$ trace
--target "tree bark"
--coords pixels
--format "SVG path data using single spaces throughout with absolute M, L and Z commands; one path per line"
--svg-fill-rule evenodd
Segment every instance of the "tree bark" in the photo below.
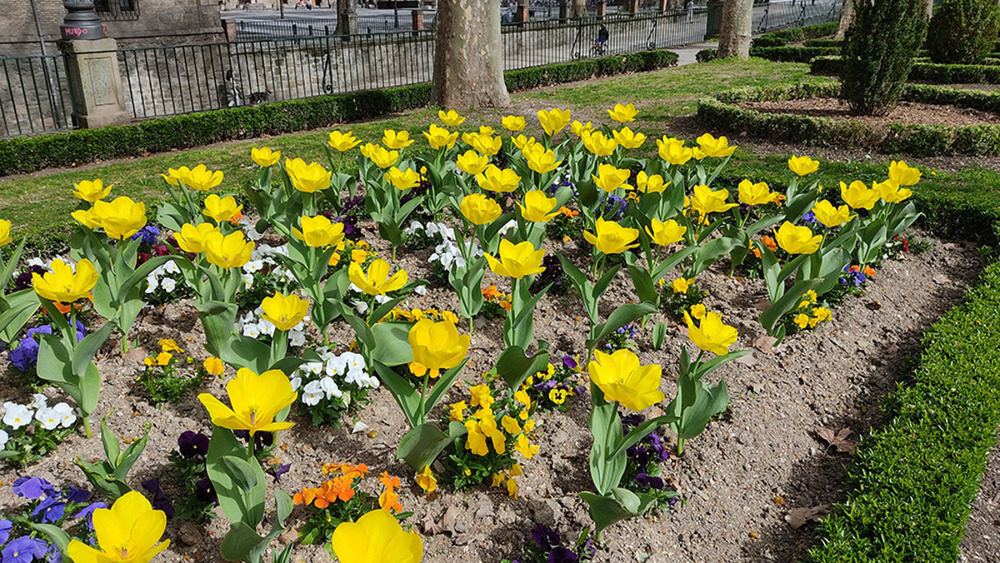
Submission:
M 508 106 L 510 102 L 503 75 L 503 54 L 500 24 L 500 0 L 440 0 L 435 22 L 436 30 L 436 39 L 431 98 L 432 104 L 451 109 L 466 109 Z
M 926 18 L 929 23 L 933 15 L 934 5 L 933 0 L 926 0 Z
M 587 16 L 586 0 L 572 0 L 570 15 L 571 18 L 581 18 Z
M 752 20 L 753 0 L 724 0 L 722 12 L 722 18 L 719 39 L 718 58 L 738 57 L 745 60 L 749 59 L 749 51 L 752 34 Z
M 855 7 L 854 0 L 844 0 L 837 30 L 833 39 L 842 40 L 845 38 L 846 31 L 850 28 L 854 21 Z

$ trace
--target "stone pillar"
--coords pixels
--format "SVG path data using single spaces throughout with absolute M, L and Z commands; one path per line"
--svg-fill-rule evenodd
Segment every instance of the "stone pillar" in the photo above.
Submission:
M 233 20 L 223 20 L 223 25 L 224 33 L 228 42 L 237 42 L 237 22 Z
M 607 3 L 602 1 L 598 6 L 597 14 L 600 18 L 606 16 L 607 12 Z
M 666 12 L 668 8 L 668 4 L 669 0 L 659 0 L 659 10 L 662 14 L 662 12 Z
M 639 12 L 640 0 L 628 0 L 627 9 L 629 13 L 636 14 Z
M 520 0 L 518 4 L 516 12 L 515 21 L 522 23 L 528 22 L 530 18 L 529 4 L 528 4 L 527 0 Z
M 411 11 L 412 23 L 412 27 L 413 31 L 421 31 L 425 29 L 424 12 L 420 9 L 415 9 Z
M 75 119 L 81 128 L 94 128 L 131 122 L 131 118 L 126 109 L 122 88 L 122 83 L 117 56 L 117 42 L 110 38 L 95 40 L 59 41 L 60 50 L 66 55 L 68 80 L 71 92 Z
M 353 35 L 358 34 L 358 19 L 355 0 L 338 0 L 336 5 L 338 13 L 338 25 L 337 33 L 340 35 Z

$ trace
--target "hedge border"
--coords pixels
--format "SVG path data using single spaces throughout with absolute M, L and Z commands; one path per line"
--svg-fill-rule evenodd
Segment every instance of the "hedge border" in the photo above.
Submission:
M 749 53 L 751 57 L 756 57 L 778 62 L 790 62 L 807 63 L 815 57 L 838 55 L 842 52 L 840 47 L 799 47 L 789 46 L 755 47 L 750 49 Z
M 429 104 L 431 86 L 427 83 L 394 88 L 286 101 L 250 107 L 215 110 L 150 120 L 128 125 L 76 130 L 68 132 L 0 140 L 0 176 L 37 171 L 48 167 L 73 166 L 101 159 L 120 158 L 201 146 L 222 141 L 246 139 L 325 127 L 338 123 L 378 118 L 392 113 L 423 107 Z M 504 80 L 510 92 L 592 78 L 655 70 L 676 65 L 679 57 L 674 51 L 657 50 L 508 71 Z
M 804 84 L 785 87 L 747 88 L 727 91 L 699 100 L 697 115 L 700 122 L 709 127 L 734 133 L 747 133 L 755 137 L 812 145 L 846 144 L 865 147 L 882 152 L 920 156 L 937 156 L 957 154 L 984 155 L 1000 155 L 1000 125 L 957 126 L 892 124 L 884 128 L 875 128 L 856 121 L 837 121 L 832 119 L 790 114 L 767 114 L 736 106 L 741 102 L 774 101 L 839 96 L 840 84 Z M 932 85 L 906 85 L 902 100 L 933 104 L 948 104 L 996 113 L 1000 113 L 1000 93 L 966 91 Z
M 828 22 L 828 23 L 789 29 L 767 33 L 753 39 L 751 45 L 754 47 L 774 47 L 785 46 L 790 42 L 821 38 L 827 36 L 832 35 L 836 32 L 839 22 Z
M 967 83 L 972 84 L 1000 84 L 1000 65 L 996 64 L 970 65 L 954 65 L 925 62 L 914 62 L 909 76 L 909 80 L 921 80 L 934 83 L 947 84 Z M 841 67 L 841 58 L 837 56 L 820 56 L 809 61 L 811 74 L 838 75 Z

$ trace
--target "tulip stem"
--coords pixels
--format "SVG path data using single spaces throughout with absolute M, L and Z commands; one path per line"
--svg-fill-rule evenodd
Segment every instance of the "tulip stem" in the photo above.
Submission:
M 681 437 L 678 437 L 678 442 L 676 455 L 679 457 L 683 456 L 684 452 L 684 449 L 685 439 Z
M 84 427 L 85 432 L 85 436 L 88 440 L 93 437 L 93 434 L 90 427 L 89 414 L 81 414 L 81 420 Z

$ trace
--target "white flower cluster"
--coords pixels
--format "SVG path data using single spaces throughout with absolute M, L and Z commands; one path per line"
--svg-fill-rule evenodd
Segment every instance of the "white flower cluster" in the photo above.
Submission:
M 404 232 L 408 235 L 421 231 L 430 239 L 440 241 L 436 246 L 434 252 L 428 259 L 432 262 L 439 262 L 448 273 L 466 266 L 466 261 L 457 245 L 453 228 L 449 227 L 443 223 L 431 222 L 424 224 L 417 221 L 412 221 L 410 226 Z M 483 255 L 483 251 L 476 242 L 472 243 L 471 257 L 477 258 Z
M 253 286 L 254 280 L 254 274 L 264 269 L 266 265 L 274 266 L 270 271 L 268 275 L 273 277 L 275 276 L 279 278 L 284 282 L 293 282 L 295 279 L 291 272 L 282 266 L 278 260 L 273 256 L 280 255 L 288 256 L 288 249 L 287 245 L 277 246 L 259 245 L 254 248 L 250 260 L 242 267 L 245 289 L 249 289 Z
M 276 328 L 271 322 L 263 318 L 262 313 L 262 307 L 258 306 L 254 311 L 247 313 L 237 320 L 237 327 L 241 335 L 251 338 L 257 339 L 263 336 L 272 337 Z M 289 345 L 295 347 L 302 347 L 305 343 L 305 333 L 307 325 L 310 319 L 307 315 L 303 320 L 290 330 L 288 335 L 289 339 Z
M 358 299 L 352 299 L 349 304 L 360 314 L 366 314 L 368 311 L 368 305 L 365 301 Z M 381 305 L 393 299 L 386 295 L 375 295 L 374 300 L 377 305 Z M 350 283 L 348 287 L 348 292 L 352 292 L 364 295 L 366 293 L 354 283 Z
M 173 293 L 176 288 L 178 283 L 187 283 L 182 274 L 180 269 L 173 260 L 169 260 L 151 272 L 146 279 L 148 286 L 145 293 L 150 294 L 155 292 L 158 288 L 162 288 L 167 294 Z
M 17 430 L 29 424 L 35 419 L 45 430 L 52 430 L 60 426 L 68 428 L 74 424 L 77 418 L 73 408 L 63 401 L 51 407 L 47 406 L 47 399 L 45 395 L 39 393 L 33 395 L 34 401 L 29 405 L 23 405 L 8 401 L 3 404 L 4 413 L 2 423 L 13 430 Z M 0 428 L 0 450 L 2 450 L 9 438 L 8 432 Z
M 65 264 L 69 265 L 75 269 L 76 261 L 68 256 L 59 256 L 47 259 L 44 259 L 36 257 L 30 258 L 26 261 L 27 267 L 39 266 L 48 272 L 52 272 L 51 265 L 52 261 L 56 259 L 62 260 Z
M 308 406 L 318 405 L 320 401 L 343 397 L 344 393 L 339 386 L 351 383 L 359 388 L 379 388 L 379 380 L 368 373 L 362 355 L 351 352 L 345 352 L 339 355 L 320 347 L 317 351 L 322 361 L 304 363 L 300 366 L 291 381 L 293 389 L 297 390 L 302 386 L 301 401 Z
M 251 221 L 245 214 L 239 219 L 239 223 L 247 239 L 255 242 L 259 240 L 264 235 L 255 229 L 256 225 L 256 221 Z

